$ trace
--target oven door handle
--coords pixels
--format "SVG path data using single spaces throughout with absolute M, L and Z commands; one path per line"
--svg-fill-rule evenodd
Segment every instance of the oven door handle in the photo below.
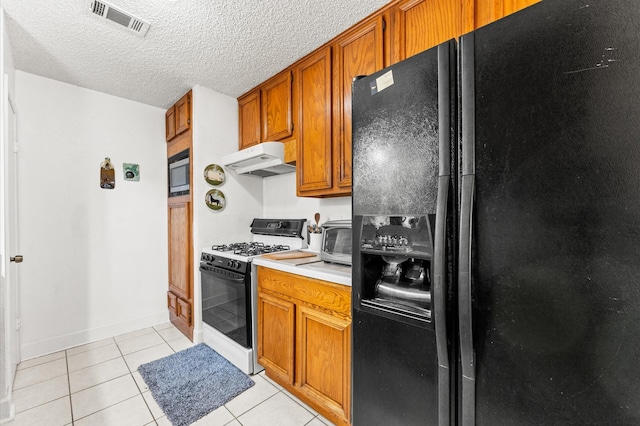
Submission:
M 238 275 L 237 273 L 238 277 L 230 277 L 225 274 L 212 270 L 204 268 L 201 265 L 200 270 L 200 271 L 214 277 L 219 277 L 225 280 L 234 282 L 243 284 L 245 280 L 244 276 Z

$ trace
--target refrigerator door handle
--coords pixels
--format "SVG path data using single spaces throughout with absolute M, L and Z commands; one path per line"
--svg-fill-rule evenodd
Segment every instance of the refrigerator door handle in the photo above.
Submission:
M 450 153 L 452 116 L 451 112 L 452 86 L 452 59 L 456 48 L 452 41 L 438 46 L 438 88 L 439 162 L 438 193 L 437 197 L 433 263 L 433 313 L 438 363 L 438 419 L 440 426 L 449 426 L 451 421 L 450 380 L 450 358 L 448 342 L 446 299 L 448 292 L 446 274 L 446 236 L 449 195 L 449 189 L 451 181 Z
M 460 346 L 462 379 L 462 426 L 471 426 L 475 424 L 475 356 L 473 348 L 472 321 L 471 272 L 472 222 L 473 200 L 475 180 L 475 175 L 462 175 L 462 182 L 461 207 L 460 213 L 461 221 L 460 227 L 458 289 L 458 301 Z
M 461 37 L 460 42 L 461 88 L 461 112 L 462 116 L 461 127 L 462 143 L 461 152 L 462 160 L 460 212 L 459 256 L 458 271 L 458 315 L 462 379 L 461 426 L 475 426 L 475 357 L 473 341 L 472 306 L 471 288 L 473 220 L 473 209 L 475 189 L 475 120 L 474 33 Z
M 447 337 L 446 296 L 447 292 L 445 278 L 445 266 L 446 222 L 449 181 L 450 176 L 440 176 L 438 183 L 438 193 L 434 245 L 434 262 L 433 266 L 434 276 L 434 301 L 433 308 L 438 364 L 438 400 L 439 426 L 450 425 L 450 376 L 449 355 Z

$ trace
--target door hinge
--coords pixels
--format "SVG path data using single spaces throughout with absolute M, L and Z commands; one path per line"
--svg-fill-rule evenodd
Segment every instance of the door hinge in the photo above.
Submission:
M 18 141 L 16 140 L 15 139 L 13 149 L 13 153 L 18 153 L 19 149 Z
M 21 327 L 21 319 L 17 319 L 16 322 L 16 331 L 20 331 Z
M 382 31 L 385 31 L 386 29 L 386 21 L 383 17 L 382 22 Z

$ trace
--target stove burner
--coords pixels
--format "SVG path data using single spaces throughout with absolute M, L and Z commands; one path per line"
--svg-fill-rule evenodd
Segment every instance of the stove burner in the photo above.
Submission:
M 249 243 L 234 243 L 227 245 L 226 244 L 220 245 L 213 245 L 211 250 L 222 251 L 220 252 L 232 251 L 234 254 L 242 256 L 253 256 L 281 251 L 290 250 L 289 245 L 266 245 L 261 242 L 253 242 Z

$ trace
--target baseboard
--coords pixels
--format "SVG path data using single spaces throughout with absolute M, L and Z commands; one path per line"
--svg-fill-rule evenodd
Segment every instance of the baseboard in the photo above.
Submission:
M 202 343 L 203 341 L 203 332 L 202 328 L 195 327 L 194 329 L 193 336 L 193 343 L 195 344 Z
M 167 309 L 160 312 L 147 316 L 91 329 L 83 330 L 68 334 L 54 337 L 48 339 L 21 345 L 21 349 L 22 361 L 33 358 L 67 349 L 92 342 L 148 327 L 168 322 L 169 316 Z
M 10 395 L 5 398 L 0 399 L 0 424 L 8 423 L 13 421 L 15 416 L 15 407 L 11 399 Z

